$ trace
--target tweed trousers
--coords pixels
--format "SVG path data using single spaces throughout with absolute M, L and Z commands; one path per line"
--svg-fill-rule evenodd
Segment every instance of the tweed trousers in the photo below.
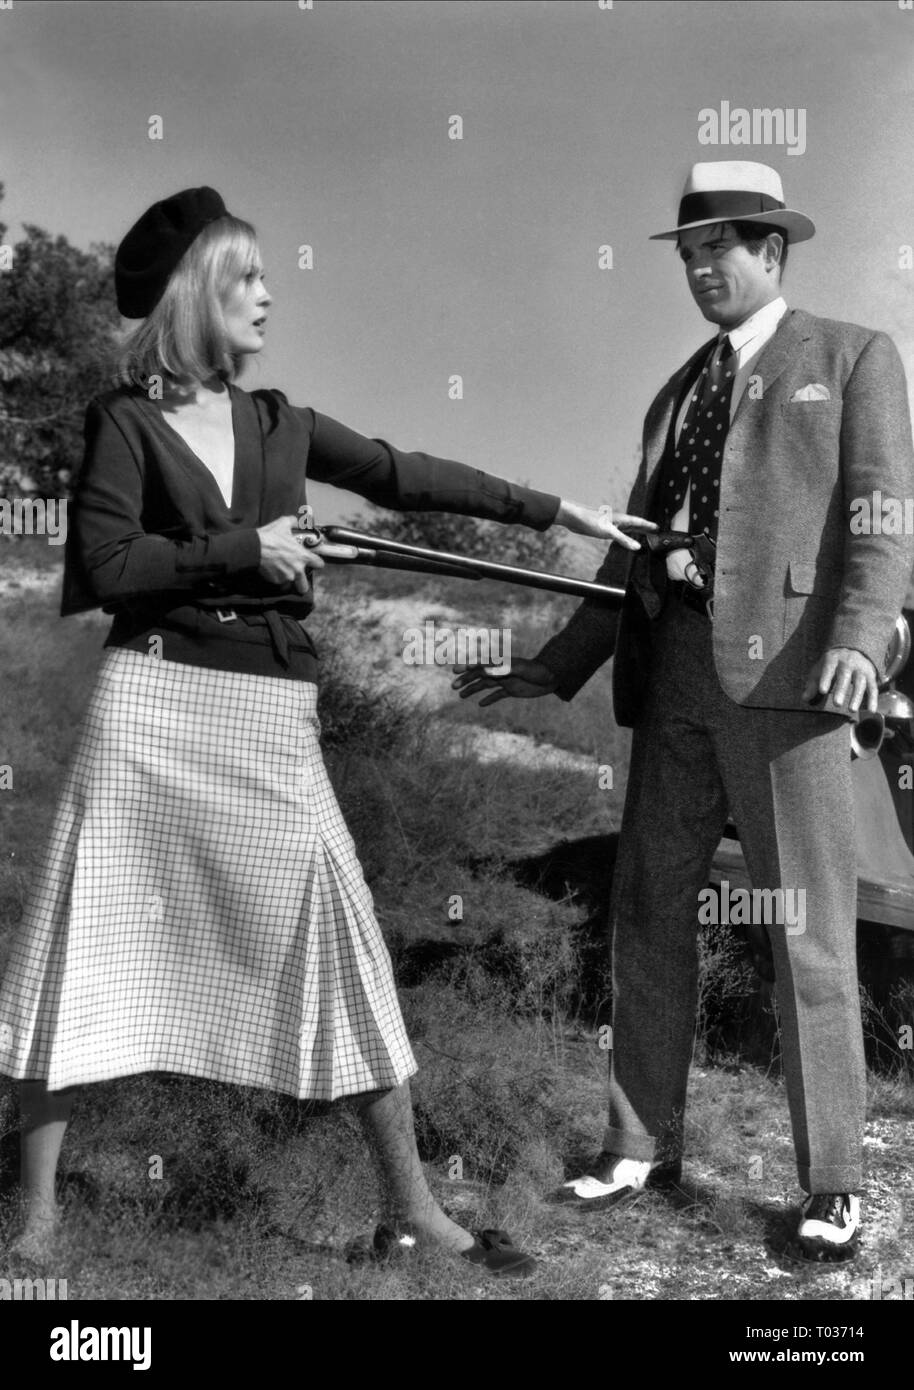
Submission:
M 614 995 L 609 1114 L 603 1149 L 632 1159 L 666 1161 L 681 1155 L 686 1094 L 697 1007 L 699 894 L 707 886 L 710 867 L 729 814 L 737 826 L 753 889 L 787 889 L 783 899 L 806 907 L 768 926 L 774 957 L 784 1072 L 800 1185 L 807 1192 L 853 1192 L 861 1186 L 866 1080 L 856 962 L 856 852 L 848 725 L 834 715 L 741 707 L 724 694 L 715 671 L 710 621 L 673 598 L 654 626 L 654 654 L 643 714 L 635 729 L 611 908 Z

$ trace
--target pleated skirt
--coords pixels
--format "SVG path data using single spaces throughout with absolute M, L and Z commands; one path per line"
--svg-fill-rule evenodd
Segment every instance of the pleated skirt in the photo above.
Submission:
M 137 652 L 112 649 L 105 654 L 59 803 L 49 845 L 16 934 L 0 993 L 0 1072 L 19 1079 L 45 1079 L 51 1089 L 149 1071 L 175 1072 L 321 1100 L 395 1086 L 416 1070 L 374 906 L 320 754 L 316 685 L 299 681 L 235 673 L 157 660 Z

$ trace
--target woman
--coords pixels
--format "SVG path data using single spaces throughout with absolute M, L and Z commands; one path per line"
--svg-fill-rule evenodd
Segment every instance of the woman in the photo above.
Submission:
M 232 382 L 244 359 L 262 350 L 269 304 L 253 228 L 230 215 L 214 189 L 185 190 L 151 207 L 124 238 L 114 263 L 118 305 L 123 317 L 142 320 L 121 346 L 120 387 L 91 401 L 86 416 L 86 446 L 67 543 L 62 613 L 101 606 L 115 618 L 59 806 L 46 858 L 17 936 L 0 996 L 0 1071 L 21 1081 L 23 1230 L 14 1248 L 23 1256 L 47 1253 L 58 1218 L 54 1175 L 76 1085 L 146 1071 L 178 1072 L 310 1098 L 354 1097 L 384 1178 L 386 1208 L 374 1249 L 391 1251 L 402 1237 L 445 1247 L 495 1273 L 527 1274 L 534 1264 L 500 1232 L 468 1233 L 445 1216 L 426 1184 L 414 1139 L 407 1078 L 416 1071 L 371 898 L 321 760 L 316 713 L 317 655 L 300 621 L 312 607 L 310 572 L 325 562 L 302 544 L 307 475 L 350 489 L 388 508 L 455 511 L 544 529 L 553 523 L 636 546 L 601 514 L 446 461 L 369 440 L 272 390 L 242 391 Z

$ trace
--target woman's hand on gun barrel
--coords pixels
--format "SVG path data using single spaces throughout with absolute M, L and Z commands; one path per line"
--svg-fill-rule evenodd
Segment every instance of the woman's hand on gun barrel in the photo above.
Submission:
M 510 673 L 500 675 L 491 674 L 493 668 L 476 665 L 469 667 L 454 667 L 458 677 L 452 682 L 452 688 L 458 691 L 462 700 L 487 690 L 492 692 L 480 700 L 480 707 L 488 706 L 509 697 L 524 698 L 535 698 L 553 693 L 558 682 L 556 675 L 542 663 L 534 660 L 512 656 Z
M 657 525 L 643 518 L 622 513 L 614 513 L 612 508 L 608 506 L 593 508 L 562 499 L 553 524 L 562 526 L 575 533 L 614 541 L 631 550 L 640 549 L 638 541 L 624 533 L 629 530 L 646 531 L 657 531 Z
M 278 584 L 293 582 L 296 590 L 305 594 L 309 588 L 307 568 L 319 569 L 324 567 L 325 562 L 317 551 L 306 544 L 306 536 L 315 534 L 302 528 L 299 516 L 291 515 L 279 518 L 266 526 L 258 528 L 257 532 L 260 542 L 261 556 L 258 573 L 269 581 Z

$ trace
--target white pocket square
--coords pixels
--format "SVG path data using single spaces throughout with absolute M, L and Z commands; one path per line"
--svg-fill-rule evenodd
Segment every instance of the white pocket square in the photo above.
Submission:
M 827 387 L 819 383 L 810 383 L 796 391 L 791 398 L 791 402 L 816 401 L 826 401 L 831 399 L 830 391 Z

